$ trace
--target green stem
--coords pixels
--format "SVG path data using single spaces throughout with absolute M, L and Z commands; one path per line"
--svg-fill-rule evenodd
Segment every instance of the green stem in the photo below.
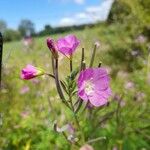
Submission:
M 55 76 L 49 73 L 44 73 L 50 77 L 53 77 L 51 78 L 55 79 Z
M 74 113 L 74 117 L 78 128 L 80 132 L 81 137 L 81 141 L 82 139 L 84 144 L 85 141 L 85 137 L 81 127 L 79 123 L 79 120 L 77 114 Z
M 100 68 L 102 64 L 101 60 L 98 65 L 98 68 Z
M 120 125 L 120 106 L 122 99 L 123 95 L 122 95 L 119 100 L 118 103 L 116 111 L 116 117 L 117 129 Z
M 73 143 L 69 140 L 68 139 L 68 138 L 65 132 L 62 132 L 62 134 L 68 143 L 72 145 L 73 144 L 79 148 L 80 147 L 82 146 L 77 142 Z
M 74 117 L 77 125 L 79 129 L 80 131 L 81 129 L 77 115 L 74 113 Z
M 84 53 L 84 48 L 82 48 L 81 62 L 80 67 L 80 71 L 84 70 L 86 68 L 86 64 L 84 60 L 84 56 L 85 58 Z M 75 113 L 79 113 L 78 112 L 80 109 L 82 105 L 83 101 L 81 98 L 78 98 L 78 99 L 75 104 L 75 105 L 78 104 L 77 109 L 76 107 Z
M 71 109 L 69 105 L 66 101 L 61 88 L 59 79 L 58 74 L 58 59 L 55 59 L 55 62 L 53 57 L 52 56 L 52 63 L 53 73 L 54 71 L 54 77 L 53 76 L 53 75 L 49 74 L 51 75 L 48 75 L 52 77 L 55 78 L 55 80 L 57 91 L 59 95 L 60 98 L 65 105 L 70 109 Z
M 82 54 L 81 59 L 80 70 L 83 70 L 83 66 L 84 58 L 84 48 L 82 48 Z
M 91 68 L 93 65 L 96 52 L 97 46 L 96 44 L 95 44 L 91 58 L 89 67 Z
M 69 141 L 65 132 L 62 132 L 62 134 L 66 140 L 69 144 L 72 144 L 71 141 Z
M 71 105 L 72 110 L 74 113 L 74 108 L 72 100 L 72 96 L 70 92 L 69 95 L 69 101 Z
M 122 150 L 122 143 L 123 142 L 119 143 L 119 150 Z
M 70 73 L 71 73 L 73 69 L 72 58 L 72 54 L 70 57 Z
M 92 139 L 87 142 L 87 143 L 91 144 L 90 143 L 96 142 L 102 140 L 106 140 L 106 137 L 97 137 L 99 138 Z
M 74 106 L 72 102 L 72 95 L 69 89 L 69 101 L 71 105 L 72 110 L 75 120 L 76 124 L 79 129 L 80 132 L 82 133 L 82 132 L 79 122 L 78 118 L 75 112 Z
M 76 101 L 80 101 L 77 103 L 79 103 L 77 109 L 76 108 L 75 113 L 79 113 L 78 112 L 80 109 L 82 105 L 83 101 L 81 98 L 77 98 L 79 99 Z

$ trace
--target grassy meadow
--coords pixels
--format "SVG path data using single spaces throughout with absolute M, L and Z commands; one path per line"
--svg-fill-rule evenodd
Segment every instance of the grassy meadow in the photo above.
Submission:
M 81 31 L 74 31 L 63 34 L 54 35 L 50 36 L 55 39 L 70 34 L 74 34 L 82 41 L 78 49 L 77 49 L 73 58 L 73 67 L 76 68 L 80 63 L 82 46 L 85 48 L 85 60 L 88 67 L 92 51 L 95 42 L 99 42 L 100 46 L 97 51 L 94 65 L 96 68 L 101 60 L 102 66 L 106 67 L 111 77 L 111 87 L 113 93 L 109 105 L 98 109 L 93 109 L 94 117 L 92 118 L 93 122 L 98 119 L 100 124 L 93 124 L 83 116 L 82 110 L 78 114 L 80 118 L 79 122 L 84 133 L 85 141 L 99 137 L 105 137 L 104 139 L 89 144 L 96 150 L 148 150 L 150 146 L 149 114 L 150 102 L 150 82 L 148 78 L 148 47 L 149 41 L 147 40 L 140 42 L 138 38 L 139 34 L 134 34 L 124 25 L 116 24 L 109 25 L 105 24 L 97 25 L 91 28 L 88 27 Z M 53 124 L 56 119 L 59 126 L 62 126 L 73 121 L 72 116 L 73 115 L 60 101 L 55 88 L 54 80 L 46 76 L 39 77 L 29 81 L 20 80 L 20 73 L 22 68 L 29 64 L 39 67 L 44 68 L 48 73 L 52 73 L 51 62 L 51 54 L 46 44 L 46 37 L 38 37 L 34 39 L 33 47 L 25 48 L 22 43 L 22 41 L 19 41 L 4 43 L 3 66 L 3 70 L 2 79 L 3 87 L 0 94 L 0 112 L 1 116 L 0 133 L 0 150 L 64 150 L 79 149 L 68 143 L 63 136 L 53 130 Z M 60 78 L 64 79 L 65 75 L 69 75 L 69 62 L 67 58 L 61 55 L 59 57 L 59 62 Z M 110 113 L 109 118 L 108 118 L 103 115 Z M 88 110 L 85 110 L 87 116 L 89 115 Z

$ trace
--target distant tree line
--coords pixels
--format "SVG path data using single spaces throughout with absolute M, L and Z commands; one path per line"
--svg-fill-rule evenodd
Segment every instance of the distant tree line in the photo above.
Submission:
M 92 24 L 87 24 L 81 25 L 75 26 L 77 25 L 72 26 L 58 27 L 52 27 L 49 25 L 45 25 L 43 30 L 39 31 L 40 32 L 35 32 L 35 28 L 34 24 L 31 20 L 27 20 L 28 19 L 24 20 L 21 20 L 21 21 L 17 29 L 16 30 L 8 28 L 6 22 L 4 20 L 0 20 L 0 31 L 3 35 L 4 39 L 4 42 L 14 41 L 15 40 L 19 40 L 23 38 L 24 37 L 33 36 L 31 37 L 42 36 L 50 35 L 54 34 L 63 33 L 70 31 L 77 30 L 81 30 L 85 28 L 86 27 L 90 27 L 88 28 L 95 26 Z
M 7 42 L 15 40 L 18 40 L 25 36 L 30 35 L 28 34 L 33 35 L 35 34 L 35 30 L 34 25 L 30 20 L 22 20 L 19 25 L 17 30 L 13 29 L 7 27 L 7 23 L 3 20 L 0 20 L 0 32 L 2 33 L 4 40 L 4 42 L 8 41 Z
M 118 23 L 124 24 L 127 28 L 131 27 L 130 23 L 131 24 L 134 25 L 134 28 L 130 29 L 131 30 L 135 29 L 135 31 L 136 33 L 140 26 L 140 28 L 143 32 L 144 33 L 148 35 L 149 38 L 150 36 L 150 16 L 149 18 L 150 10 L 150 0 L 149 1 L 139 0 L 115 0 L 115 2 L 113 4 L 107 20 L 106 22 L 107 24 Z M 17 29 L 16 30 L 8 28 L 6 22 L 2 20 L 0 20 L 0 33 L 1 31 L 4 37 L 4 41 L 7 41 L 18 40 L 26 36 L 43 36 L 61 33 L 63 33 L 76 30 L 81 30 L 87 27 L 92 27 L 96 25 L 90 24 L 79 25 L 60 27 L 53 27 L 50 25 L 45 25 L 43 29 L 41 31 L 37 32 L 35 32 L 35 28 L 34 24 L 31 20 L 25 19 L 23 21 L 22 19 Z M 98 24 L 101 23 L 103 22 L 99 22 Z
M 59 27 L 54 27 L 54 28 L 49 25 L 45 25 L 44 29 L 38 33 L 36 34 L 39 36 L 43 36 L 48 35 L 52 34 L 50 35 L 54 34 L 63 33 L 76 30 L 82 30 L 87 27 L 91 28 L 92 26 L 93 28 L 94 24 L 83 24 L 81 25 L 75 25 L 71 26 Z

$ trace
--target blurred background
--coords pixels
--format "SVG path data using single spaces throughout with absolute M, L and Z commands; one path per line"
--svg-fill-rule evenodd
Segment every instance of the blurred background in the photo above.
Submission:
M 66 110 L 60 102 L 56 92 L 54 81 L 45 76 L 37 78 L 27 82 L 20 79 L 20 71 L 27 64 L 31 64 L 43 68 L 50 73 L 52 72 L 51 63 L 51 54 L 46 44 L 47 37 L 51 37 L 55 39 L 70 34 L 75 34 L 81 40 L 81 44 L 75 53 L 73 61 L 75 67 L 79 64 L 82 46 L 85 48 L 85 56 L 87 65 L 91 54 L 91 50 L 95 42 L 100 44 L 96 57 L 94 66 L 98 66 L 98 62 L 102 61 L 102 66 L 106 67 L 111 77 L 111 85 L 113 93 L 109 107 L 105 109 L 100 110 L 95 117 L 95 120 L 99 120 L 105 114 L 117 109 L 118 102 L 120 102 L 119 121 L 116 122 L 116 116 L 112 115 L 109 119 L 100 123 L 96 130 L 84 119 L 80 121 L 86 138 L 105 136 L 106 140 L 93 143 L 91 146 L 96 150 L 148 150 L 150 147 L 150 119 L 149 115 L 150 111 L 150 53 L 150 0 L 54 0 L 25 0 L 0 0 L 0 32 L 2 33 L 4 42 L 3 49 L 2 76 L 2 86 L 0 94 L 0 150 L 53 150 L 64 150 L 75 149 L 67 143 L 63 137 L 52 130 L 51 124 L 57 119 L 60 126 L 72 122 L 68 122 L 72 117 L 69 111 Z M 63 80 L 65 76 L 69 74 L 69 68 L 63 66 L 69 65 L 68 60 L 62 56 L 59 56 L 60 62 L 59 66 L 61 74 L 59 75 Z

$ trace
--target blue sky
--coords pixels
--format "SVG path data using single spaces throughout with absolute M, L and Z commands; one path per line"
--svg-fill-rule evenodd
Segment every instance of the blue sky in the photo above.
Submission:
M 91 23 L 100 20 L 105 20 L 107 16 L 113 0 L 0 0 L 0 20 L 2 19 L 6 21 L 8 26 L 8 27 L 16 29 L 21 19 L 30 19 L 35 24 L 36 30 L 41 30 L 45 24 L 49 24 L 53 26 L 64 26 L 78 24 L 87 23 Z

